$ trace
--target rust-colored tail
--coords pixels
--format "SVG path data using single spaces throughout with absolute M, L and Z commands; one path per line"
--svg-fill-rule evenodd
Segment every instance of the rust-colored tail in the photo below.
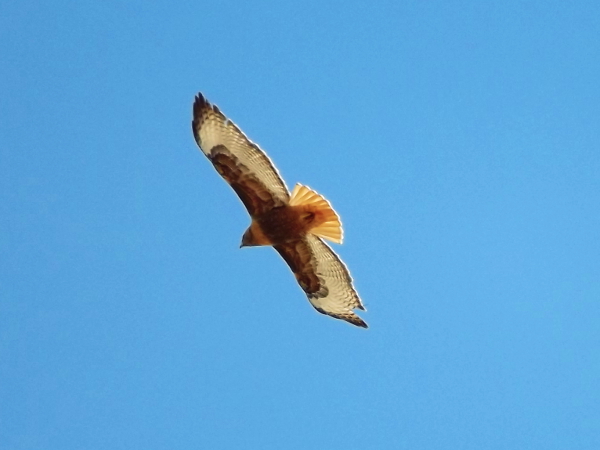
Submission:
M 289 205 L 300 208 L 302 218 L 307 224 L 307 231 L 317 236 L 331 241 L 335 243 L 341 244 L 343 239 L 343 232 L 340 219 L 329 203 L 324 197 L 307 187 L 300 184 L 296 184 L 290 198 Z

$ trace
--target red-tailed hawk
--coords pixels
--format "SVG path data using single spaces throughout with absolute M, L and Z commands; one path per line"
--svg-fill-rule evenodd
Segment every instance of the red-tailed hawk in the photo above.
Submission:
M 338 216 L 326 199 L 306 186 L 297 184 L 291 194 L 268 156 L 214 105 L 210 104 L 201 94 L 197 94 L 193 107 L 192 129 L 197 144 L 219 173 L 231 186 L 246 207 L 252 219 L 251 224 L 243 236 L 241 246 L 272 246 L 286 261 L 314 308 L 321 313 L 346 321 L 357 326 L 367 328 L 367 324 L 352 311 L 356 309 L 365 310 L 352 284 L 352 279 L 344 263 L 321 238 L 337 243 L 342 243 L 342 227 Z

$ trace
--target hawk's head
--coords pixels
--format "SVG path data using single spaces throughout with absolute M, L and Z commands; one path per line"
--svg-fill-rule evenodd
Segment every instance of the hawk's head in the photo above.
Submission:
M 249 227 L 245 232 L 243 235 L 241 243 L 240 248 L 248 246 L 255 246 L 259 245 L 256 241 L 253 234 L 252 229 L 252 227 Z

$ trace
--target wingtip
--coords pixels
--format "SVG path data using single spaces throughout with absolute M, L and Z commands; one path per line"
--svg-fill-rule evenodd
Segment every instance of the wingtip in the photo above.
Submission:
M 346 322 L 353 325 L 364 328 L 369 328 L 366 322 L 360 317 L 351 310 L 346 312 L 342 314 L 338 314 L 327 311 L 322 308 L 318 307 L 313 304 L 313 306 L 317 312 Z M 363 309 L 358 307 L 356 308 Z
M 195 96 L 192 111 L 192 120 L 191 125 L 193 134 L 196 141 L 198 145 L 202 148 L 200 136 L 200 129 L 210 110 L 217 114 L 221 114 L 218 108 L 214 105 L 209 102 L 202 92 L 197 92 L 199 93 Z
M 357 316 L 355 316 L 350 319 L 352 320 L 346 320 L 350 323 L 356 326 L 361 327 L 367 329 L 369 328 L 367 323 L 359 317 Z
M 195 116 L 205 108 L 210 106 L 210 104 L 204 95 L 200 92 L 198 92 L 198 93 L 195 97 L 193 107 L 194 116 Z
M 209 102 L 202 92 L 198 92 L 195 97 L 193 107 L 193 115 L 195 119 L 200 117 L 204 112 L 205 110 L 210 109 L 217 114 L 222 114 L 219 108 L 215 105 Z

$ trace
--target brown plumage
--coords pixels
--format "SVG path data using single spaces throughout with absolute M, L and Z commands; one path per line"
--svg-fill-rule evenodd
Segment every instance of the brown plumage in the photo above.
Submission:
M 264 152 L 246 137 L 240 129 L 222 114 L 218 107 L 210 103 L 199 93 L 194 102 L 192 128 L 195 139 L 202 152 L 209 158 L 219 173 L 232 187 L 246 207 L 251 217 L 251 224 L 244 234 L 241 246 L 273 246 L 289 266 L 313 306 L 320 312 L 364 328 L 368 325 L 352 311 L 356 308 L 364 310 L 362 303 L 352 284 L 352 279 L 345 265 L 322 238 L 341 244 L 343 237 L 341 223 L 337 214 L 326 199 L 306 186 L 297 184 L 291 195 L 273 164 Z
M 253 221 L 243 237 L 242 246 L 278 245 L 287 243 L 301 239 L 309 232 L 318 236 L 326 238 L 338 243 L 342 243 L 342 233 L 341 224 L 337 215 L 326 200 L 320 195 L 306 187 L 298 184 L 293 192 L 288 204 L 270 209 L 251 216 Z

